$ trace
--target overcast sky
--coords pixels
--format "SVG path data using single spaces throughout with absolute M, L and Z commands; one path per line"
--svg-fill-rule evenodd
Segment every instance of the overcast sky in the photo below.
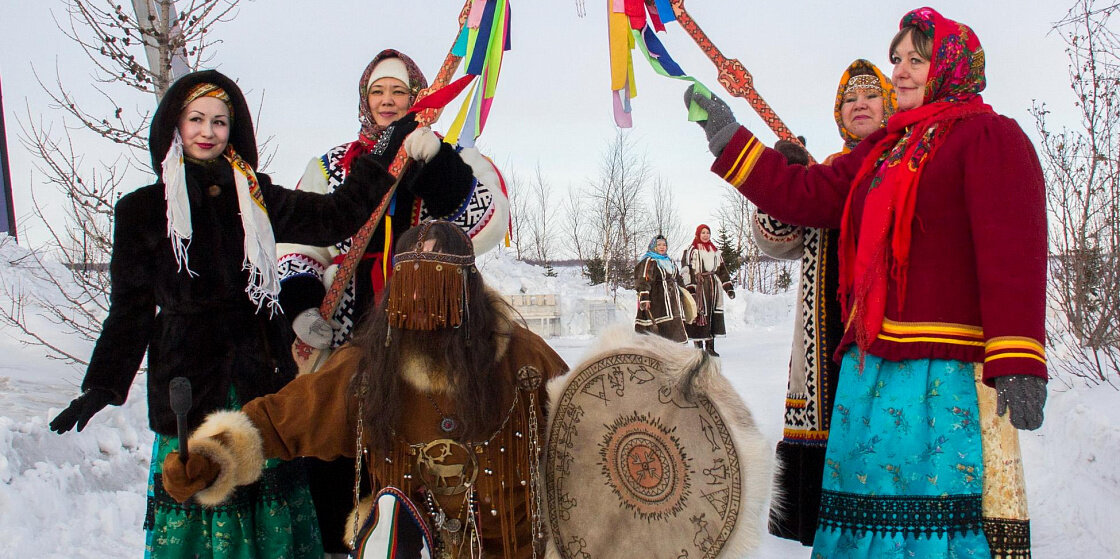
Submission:
M 354 139 L 358 130 L 356 82 L 368 61 L 382 48 L 396 48 L 412 56 L 431 79 L 455 37 L 460 2 L 449 0 L 340 1 L 243 0 L 237 19 L 215 28 L 212 66 L 239 81 L 255 108 L 264 98 L 258 123 L 261 137 L 273 136 L 277 155 L 268 170 L 278 184 L 294 186 L 308 160 L 335 145 Z M 553 185 L 557 204 L 570 188 L 580 188 L 596 176 L 602 151 L 616 133 L 611 111 L 605 15 L 607 0 L 585 0 L 587 15 L 579 18 L 576 0 L 512 0 L 512 51 L 506 54 L 496 100 L 480 146 L 507 171 L 528 175 L 538 163 Z M 855 58 L 868 58 L 890 74 L 886 49 L 902 15 L 919 4 L 903 2 L 688 0 L 690 13 L 727 57 L 739 59 L 755 77 L 755 87 L 794 132 L 808 137 L 808 147 L 818 160 L 839 149 L 841 143 L 831 113 L 839 75 Z M 1059 123 L 1075 124 L 1064 45 L 1050 27 L 1065 14 L 1071 1 L 941 1 L 933 5 L 945 16 L 968 24 L 976 31 L 986 51 L 988 87 L 983 96 L 997 111 L 1015 119 L 1036 139 L 1029 110 L 1034 100 L 1045 101 Z M 4 0 L 0 20 L 0 63 L 16 209 L 21 219 L 30 211 L 30 188 L 45 196 L 50 188 L 33 169 L 29 153 L 19 145 L 20 122 L 30 117 L 61 130 L 63 114 L 51 109 L 31 70 L 53 83 L 55 70 L 73 94 L 108 107 L 90 87 L 91 64 L 55 26 L 50 12 L 65 22 L 65 3 L 60 0 Z M 686 231 L 703 221 L 713 225 L 724 184 L 707 170 L 711 162 L 701 129 L 687 121 L 681 98 L 685 83 L 657 76 L 635 50 L 637 87 L 631 138 L 648 158 L 651 172 L 672 184 Z M 720 93 L 713 66 L 677 23 L 660 37 L 682 68 Z M 74 139 L 88 168 L 120 154 L 85 136 Z M 739 120 L 769 142 L 775 140 L 744 100 L 729 101 Z M 152 110 L 157 100 L 112 88 L 127 109 Z M 129 190 L 149 183 L 153 175 L 136 172 L 125 187 Z M 21 221 L 31 241 L 41 235 L 41 227 Z M 435 129 L 446 129 L 450 114 Z

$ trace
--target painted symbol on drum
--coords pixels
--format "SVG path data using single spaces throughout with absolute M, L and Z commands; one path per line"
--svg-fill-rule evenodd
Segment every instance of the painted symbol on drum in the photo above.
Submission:
M 639 413 L 618 417 L 610 427 L 600 447 L 601 466 L 608 485 L 619 499 L 619 505 L 632 511 L 644 520 L 659 520 L 668 516 L 675 516 L 686 507 L 691 485 L 689 459 L 674 434 L 656 419 Z

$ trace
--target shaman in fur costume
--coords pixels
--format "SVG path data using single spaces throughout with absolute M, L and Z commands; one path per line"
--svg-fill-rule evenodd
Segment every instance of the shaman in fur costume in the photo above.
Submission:
M 240 413 L 212 415 L 191 437 L 192 456 L 184 468 L 174 454 L 164 462 L 173 496 L 184 501 L 196 493 L 199 502 L 222 503 L 232 488 L 256 477 L 263 457 L 291 459 L 301 456 L 354 458 L 360 449 L 366 456 L 362 470 L 372 480 L 374 491 L 387 486 L 398 487 L 426 513 L 437 537 L 436 552 L 447 552 L 451 558 L 483 556 L 516 559 L 531 557 L 544 542 L 537 504 L 543 500 L 535 482 L 546 408 L 545 382 L 567 370 L 563 360 L 540 338 L 515 322 L 509 305 L 487 290 L 475 269 L 470 241 L 456 226 L 438 221 L 425 233 L 425 224 L 409 230 L 400 240 L 388 295 L 354 342 L 338 350 L 316 374 L 302 375 L 278 393 L 249 402 Z

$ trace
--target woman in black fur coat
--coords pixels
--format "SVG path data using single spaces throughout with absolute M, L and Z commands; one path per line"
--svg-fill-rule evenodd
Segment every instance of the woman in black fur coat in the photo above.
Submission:
M 220 506 L 203 508 L 194 502 L 182 506 L 165 494 L 160 477 L 164 455 L 178 448 L 175 417 L 170 407 L 169 384 L 174 377 L 187 377 L 194 388 L 189 423 L 196 426 L 207 414 L 220 409 L 239 409 L 244 402 L 278 390 L 294 377 L 296 368 L 289 351 L 293 337 L 278 303 L 279 281 L 275 257 L 276 241 L 328 245 L 354 234 L 378 203 L 393 180 L 384 168 L 415 123 L 402 121 L 383 150 L 357 159 L 346 183 L 329 196 L 276 187 L 267 175 L 256 173 L 257 149 L 249 108 L 235 82 L 213 70 L 189 74 L 176 81 L 164 96 L 151 123 L 149 147 L 157 182 L 124 196 L 116 206 L 112 259 L 110 307 L 78 397 L 50 425 L 60 435 L 76 425 L 80 431 L 94 414 L 109 404 L 122 405 L 147 351 L 149 422 L 156 435 L 146 517 L 147 549 L 151 557 L 320 557 L 322 547 L 303 472 L 296 464 L 268 464 L 261 480 L 240 490 L 239 496 Z

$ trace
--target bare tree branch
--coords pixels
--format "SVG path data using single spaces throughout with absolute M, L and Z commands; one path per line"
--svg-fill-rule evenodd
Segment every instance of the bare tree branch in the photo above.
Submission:
M 1093 0 L 1079 0 L 1054 29 L 1066 41 L 1070 80 L 1080 118 L 1075 128 L 1053 129 L 1048 121 L 1049 111 L 1043 102 L 1035 102 L 1031 111 L 1042 140 L 1039 147 L 1047 186 L 1047 204 L 1050 217 L 1050 271 L 1049 300 L 1054 318 L 1048 321 L 1048 338 L 1052 355 L 1069 356 L 1059 363 L 1060 373 L 1091 383 L 1117 385 L 1120 368 L 1115 367 L 1120 360 L 1120 62 L 1120 38 L 1108 20 L 1118 9 L 1118 3 L 1101 6 Z
M 173 14 L 174 0 L 144 0 L 149 15 L 142 22 L 127 8 L 110 0 L 65 0 L 65 18 L 52 16 L 61 33 L 81 48 L 92 68 L 92 95 L 66 85 L 56 66 L 53 84 L 47 85 L 36 71 L 36 79 L 50 99 L 49 107 L 63 114 L 58 128 L 27 112 L 26 119 L 20 121 L 20 142 L 33 156 L 37 173 L 65 200 L 66 223 L 58 224 L 47 215 L 48 206 L 32 188 L 33 213 L 44 225 L 48 235 L 46 256 L 60 259 L 65 269 L 50 265 L 37 251 L 32 253 L 40 290 L 26 291 L 4 284 L 14 304 L 0 311 L 0 320 L 16 328 L 24 342 L 42 346 L 50 357 L 84 365 L 86 361 L 61 349 L 52 339 L 57 335 L 71 335 L 92 342 L 100 332 L 101 321 L 107 311 L 109 287 L 108 266 L 111 251 L 114 208 L 124 176 L 148 159 L 147 137 L 151 111 L 174 79 L 173 60 L 184 60 L 189 71 L 208 61 L 214 41 L 208 37 L 214 25 L 234 19 L 239 0 L 180 0 L 181 10 Z M 86 162 L 83 153 L 74 147 L 77 134 L 91 134 L 116 146 L 116 154 L 111 161 Z M 154 94 L 143 109 L 126 111 L 121 100 L 124 94 Z M 39 330 L 26 320 L 28 307 L 53 326 L 47 330 Z M 96 108 L 97 98 L 105 103 Z

